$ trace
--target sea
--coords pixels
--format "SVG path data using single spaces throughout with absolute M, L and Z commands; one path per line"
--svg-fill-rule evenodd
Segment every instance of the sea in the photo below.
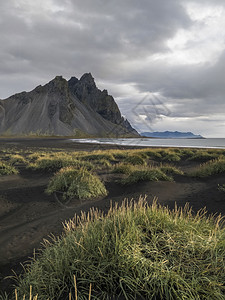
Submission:
M 221 149 L 225 149 L 225 138 L 214 138 L 192 139 L 170 139 L 150 138 L 98 138 L 94 139 L 71 139 L 72 142 L 77 143 L 82 143 L 105 144 L 109 144 L 121 146 L 128 146 L 151 147 L 175 147 L 182 148 L 180 147 L 187 148 L 206 148 Z

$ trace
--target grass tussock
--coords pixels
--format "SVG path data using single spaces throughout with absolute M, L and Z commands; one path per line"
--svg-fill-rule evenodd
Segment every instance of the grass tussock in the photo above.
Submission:
M 45 157 L 50 155 L 51 154 L 41 151 L 37 151 L 33 152 L 27 155 L 27 160 L 31 163 L 35 162 L 35 161 L 41 157 Z
M 38 158 L 35 162 L 30 164 L 28 167 L 34 170 L 41 170 L 43 171 L 52 173 L 57 171 L 64 167 L 71 166 L 78 168 L 84 167 L 91 171 L 94 167 L 92 163 L 88 161 L 84 161 L 76 159 L 75 159 L 71 156 L 61 156 L 57 157 L 53 156 L 54 157 L 42 157 Z
M 109 161 L 114 161 L 115 159 L 112 151 L 108 150 L 97 150 L 99 151 L 94 151 L 88 154 L 82 155 L 81 154 L 82 159 L 93 161 L 97 161 L 103 159 L 105 159 Z
M 162 161 L 171 162 L 179 162 L 181 159 L 181 153 L 179 153 L 173 150 L 167 149 L 165 150 L 163 150 L 160 152 L 162 157 Z
M 197 161 L 206 162 L 217 158 L 221 155 L 220 154 L 218 151 L 210 152 L 206 150 L 198 150 L 198 151 L 194 153 L 188 157 L 188 160 L 193 161 Z
M 194 171 L 189 174 L 190 176 L 197 177 L 206 177 L 216 175 L 225 172 L 225 158 L 217 158 L 219 159 L 212 160 L 203 164 L 202 164 Z
M 146 162 L 144 158 L 143 157 L 143 156 L 135 154 L 127 156 L 127 158 L 123 161 L 126 163 L 133 165 L 146 165 Z
M 182 171 L 178 168 L 172 165 L 168 164 L 160 164 L 160 170 L 166 174 L 169 175 L 182 175 L 185 173 Z
M 209 300 L 221 300 L 225 298 L 224 280 L 225 276 L 225 230 L 220 217 L 216 219 L 206 216 L 205 210 L 199 211 L 195 216 L 187 206 L 183 209 L 176 209 L 172 211 L 155 203 L 148 205 L 144 199 L 140 199 L 138 203 L 124 201 L 122 205 L 110 209 L 107 215 L 93 209 L 88 213 L 75 218 L 65 223 L 65 233 L 59 238 L 52 237 L 52 241 L 45 242 L 45 248 L 39 257 L 26 266 L 26 272 L 24 276 L 18 278 L 17 289 L 19 295 L 30 295 L 30 286 L 32 286 L 34 295 L 38 294 L 38 300 L 55 299 L 68 299 L 68 294 L 75 290 L 74 275 L 76 276 L 77 299 L 88 299 L 90 283 L 92 287 L 92 299 L 111 299 L 112 295 L 122 296 L 126 299 L 151 299 L 178 300 L 182 299 Z M 75 297 L 72 292 L 71 299 L 75 299 Z
M 162 164 L 161 162 L 160 166 L 136 166 L 128 164 L 124 164 L 123 163 L 116 165 L 114 168 L 114 172 L 128 175 L 128 176 L 122 179 L 121 182 L 122 184 L 127 185 L 134 184 L 138 182 L 145 181 L 157 181 L 161 180 L 166 181 L 173 181 L 173 176 L 176 175 L 183 175 L 183 172 L 179 169 L 174 166 L 167 164 Z
M 128 177 L 122 179 L 121 182 L 121 183 L 125 185 L 129 185 L 144 181 L 157 181 L 161 180 L 166 181 L 173 181 L 173 177 L 169 176 L 159 168 L 155 167 L 147 167 L 149 168 L 137 169 L 134 170 L 129 173 Z
M 12 164 L 0 161 L 0 176 L 5 175 L 9 175 L 16 174 L 20 173 L 18 171 Z
M 87 169 L 83 168 L 77 169 L 73 167 L 64 167 L 57 173 L 53 176 L 48 185 L 46 192 L 49 194 L 57 193 L 61 193 L 63 200 L 66 200 L 74 198 L 83 199 L 89 199 L 107 195 L 106 189 L 104 185 L 97 176 L 89 172 Z
M 12 165 L 19 164 L 25 164 L 27 163 L 26 159 L 21 155 L 19 154 L 15 154 L 10 156 L 10 160 L 9 160 Z
M 134 170 L 135 170 L 135 166 L 131 164 L 127 163 L 119 163 L 115 165 L 114 164 L 113 171 L 114 173 L 129 174 Z
M 142 152 L 142 155 L 146 155 L 150 160 L 160 161 L 162 160 L 162 156 L 160 152 L 162 150 L 160 149 L 144 149 L 140 152 Z
M 112 167 L 112 165 L 110 161 L 104 158 L 101 159 L 97 160 L 99 161 L 91 162 L 88 161 L 84 163 L 88 163 L 92 165 L 93 166 L 92 168 L 96 170 L 96 169 L 98 170 L 107 169 L 111 169 Z

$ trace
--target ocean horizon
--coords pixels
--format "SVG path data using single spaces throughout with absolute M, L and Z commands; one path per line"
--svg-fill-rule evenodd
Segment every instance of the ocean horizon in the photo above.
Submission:
M 82 143 L 105 144 L 109 144 L 121 146 L 130 146 L 153 147 L 171 147 L 192 148 L 204 148 L 221 149 L 225 149 L 225 138 L 211 138 L 195 139 L 191 139 L 179 138 L 175 139 L 147 138 L 89 138 L 85 139 L 70 139 L 70 141 L 78 143 Z

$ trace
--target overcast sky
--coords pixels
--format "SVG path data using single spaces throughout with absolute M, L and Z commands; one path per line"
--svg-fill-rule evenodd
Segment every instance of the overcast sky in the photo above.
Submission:
M 0 0 L 0 98 L 3 99 L 17 92 L 32 90 L 37 85 L 46 83 L 57 75 L 61 75 L 68 80 L 72 76 L 80 77 L 87 72 L 91 72 L 99 88 L 106 89 L 113 95 L 123 114 L 138 131 L 190 131 L 208 137 L 225 137 L 225 0 L 219 0 L 79 0 Z

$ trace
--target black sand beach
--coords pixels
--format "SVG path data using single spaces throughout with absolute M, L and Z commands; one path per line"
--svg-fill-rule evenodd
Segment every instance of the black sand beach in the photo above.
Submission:
M 82 211 L 87 211 L 93 206 L 105 211 L 109 209 L 111 201 L 121 203 L 124 198 L 132 199 L 138 199 L 140 195 L 146 195 L 150 203 L 156 196 L 159 203 L 167 205 L 171 208 L 174 208 L 175 202 L 180 206 L 184 206 L 187 201 L 195 212 L 205 206 L 209 214 L 220 213 L 225 216 L 225 195 L 218 190 L 218 184 L 225 184 L 225 179 L 224 174 L 215 176 L 205 179 L 199 179 L 182 176 L 177 175 L 174 182 L 159 181 L 157 182 L 141 182 L 129 187 L 122 186 L 115 181 L 117 174 L 110 174 L 106 172 L 99 175 L 105 180 L 106 187 L 109 192 L 107 196 L 99 200 L 82 202 L 75 200 L 70 204 L 70 208 L 60 207 L 55 201 L 53 196 L 46 195 L 44 191 L 51 176 L 42 172 L 33 172 L 21 165 L 19 175 L 0 176 L 0 291 L 10 291 L 12 288 L 13 279 L 3 279 L 7 276 L 13 275 L 12 268 L 16 273 L 20 273 L 22 269 L 20 262 L 25 262 L 28 258 L 33 256 L 34 249 L 39 249 L 43 238 L 48 238 L 49 234 L 60 235 L 63 230 L 62 224 L 65 220 L 73 217 L 75 213 L 78 214 Z M 74 143 L 72 143 L 66 139 L 57 139 L 59 138 L 45 139 L 41 138 L 35 139 L 14 139 L 0 138 L 0 152 L 14 149 L 23 150 L 46 150 L 53 149 L 56 151 L 86 151 L 110 149 L 118 149 L 118 146 Z M 193 169 L 197 164 L 197 162 L 180 161 L 175 164 L 184 171 Z

